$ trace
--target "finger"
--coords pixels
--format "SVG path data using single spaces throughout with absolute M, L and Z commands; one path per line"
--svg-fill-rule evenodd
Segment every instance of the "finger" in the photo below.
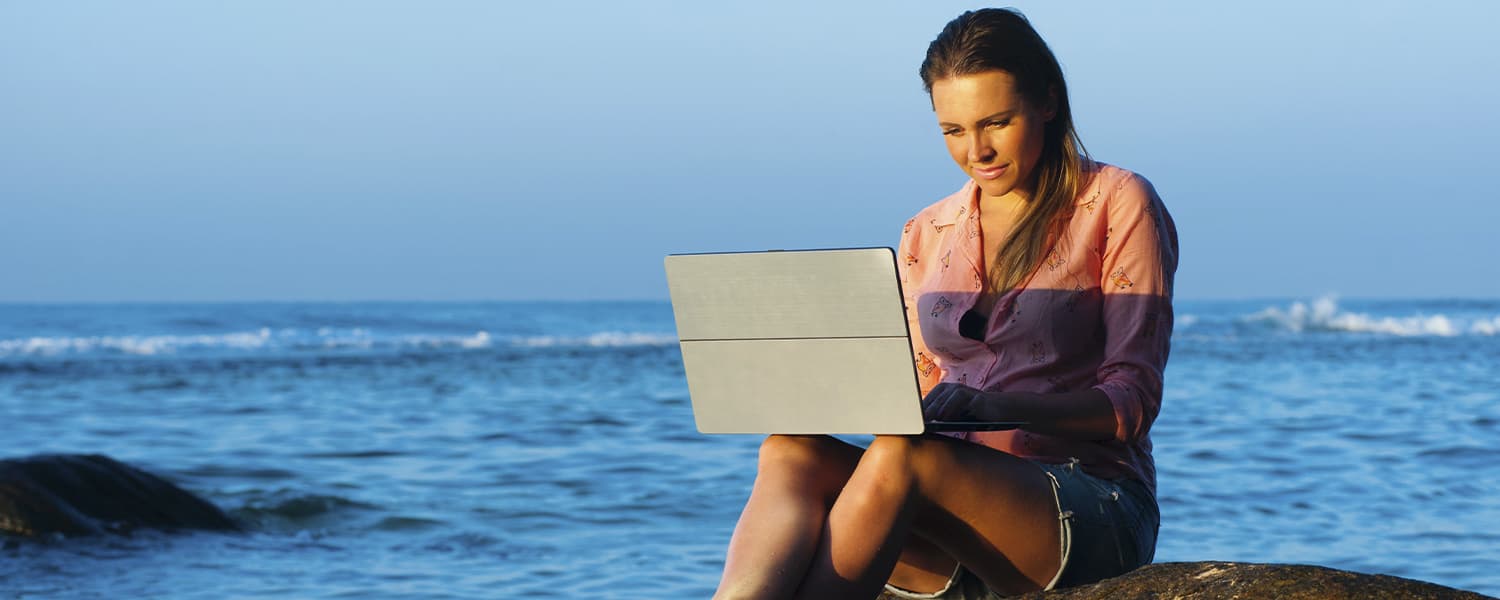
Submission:
M 954 384 L 943 382 L 934 386 L 923 398 L 923 402 L 926 403 L 949 393 Z
M 946 405 L 949 394 L 945 393 L 939 393 L 939 390 L 935 388 L 932 393 L 929 393 L 923 402 L 922 411 L 925 419 L 930 420 L 940 420 L 942 414 Z
M 962 394 L 951 388 L 944 394 L 935 398 L 933 403 L 929 407 L 927 411 L 924 411 L 924 416 L 931 420 L 952 420 L 954 409 L 962 404 Z
M 944 384 L 939 384 L 930 390 L 922 398 L 920 403 L 924 411 L 933 404 L 937 402 L 945 393 Z

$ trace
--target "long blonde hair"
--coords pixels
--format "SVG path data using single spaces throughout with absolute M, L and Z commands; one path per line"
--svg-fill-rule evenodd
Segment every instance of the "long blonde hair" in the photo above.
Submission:
M 1039 267 L 1072 210 L 1075 199 L 1093 171 L 1091 161 L 1075 130 L 1061 67 L 1049 47 L 1021 13 L 1013 9 L 986 9 L 966 12 L 948 23 L 929 47 L 919 72 L 929 96 L 934 82 L 945 78 L 999 70 L 1011 74 L 1024 101 L 1036 108 L 1053 103 L 1055 114 L 1045 127 L 1042 153 L 1032 175 L 1035 183 L 1033 197 L 995 256 L 988 259 L 987 280 L 993 293 L 1002 293 L 1018 286 Z

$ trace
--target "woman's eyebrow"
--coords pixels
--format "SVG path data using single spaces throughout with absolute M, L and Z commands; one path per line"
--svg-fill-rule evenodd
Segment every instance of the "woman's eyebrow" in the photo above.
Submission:
M 1005 118 L 1013 115 L 1018 110 L 1014 109 L 1008 109 L 981 118 L 976 121 L 976 123 L 984 123 Z M 943 121 L 939 121 L 939 125 L 942 127 L 959 127 L 960 125 L 953 123 Z

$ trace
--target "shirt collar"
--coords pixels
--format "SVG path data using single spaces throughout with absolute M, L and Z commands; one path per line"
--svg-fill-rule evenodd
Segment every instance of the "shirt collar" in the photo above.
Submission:
M 977 202 L 977 185 L 971 178 L 960 190 L 942 200 L 939 204 L 936 212 L 931 219 L 931 224 L 938 227 L 956 224 L 976 214 L 978 209 Z

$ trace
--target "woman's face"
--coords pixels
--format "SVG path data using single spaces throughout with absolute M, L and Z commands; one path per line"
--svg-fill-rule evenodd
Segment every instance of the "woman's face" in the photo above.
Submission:
M 1008 72 L 996 70 L 935 80 L 931 88 L 931 96 L 937 119 L 951 156 L 964 172 L 974 179 L 984 196 L 999 197 L 1017 192 L 1029 199 L 1033 184 L 1032 174 L 1043 149 L 1045 125 L 1054 116 L 1052 107 L 1031 107 L 1016 89 L 1014 78 Z

